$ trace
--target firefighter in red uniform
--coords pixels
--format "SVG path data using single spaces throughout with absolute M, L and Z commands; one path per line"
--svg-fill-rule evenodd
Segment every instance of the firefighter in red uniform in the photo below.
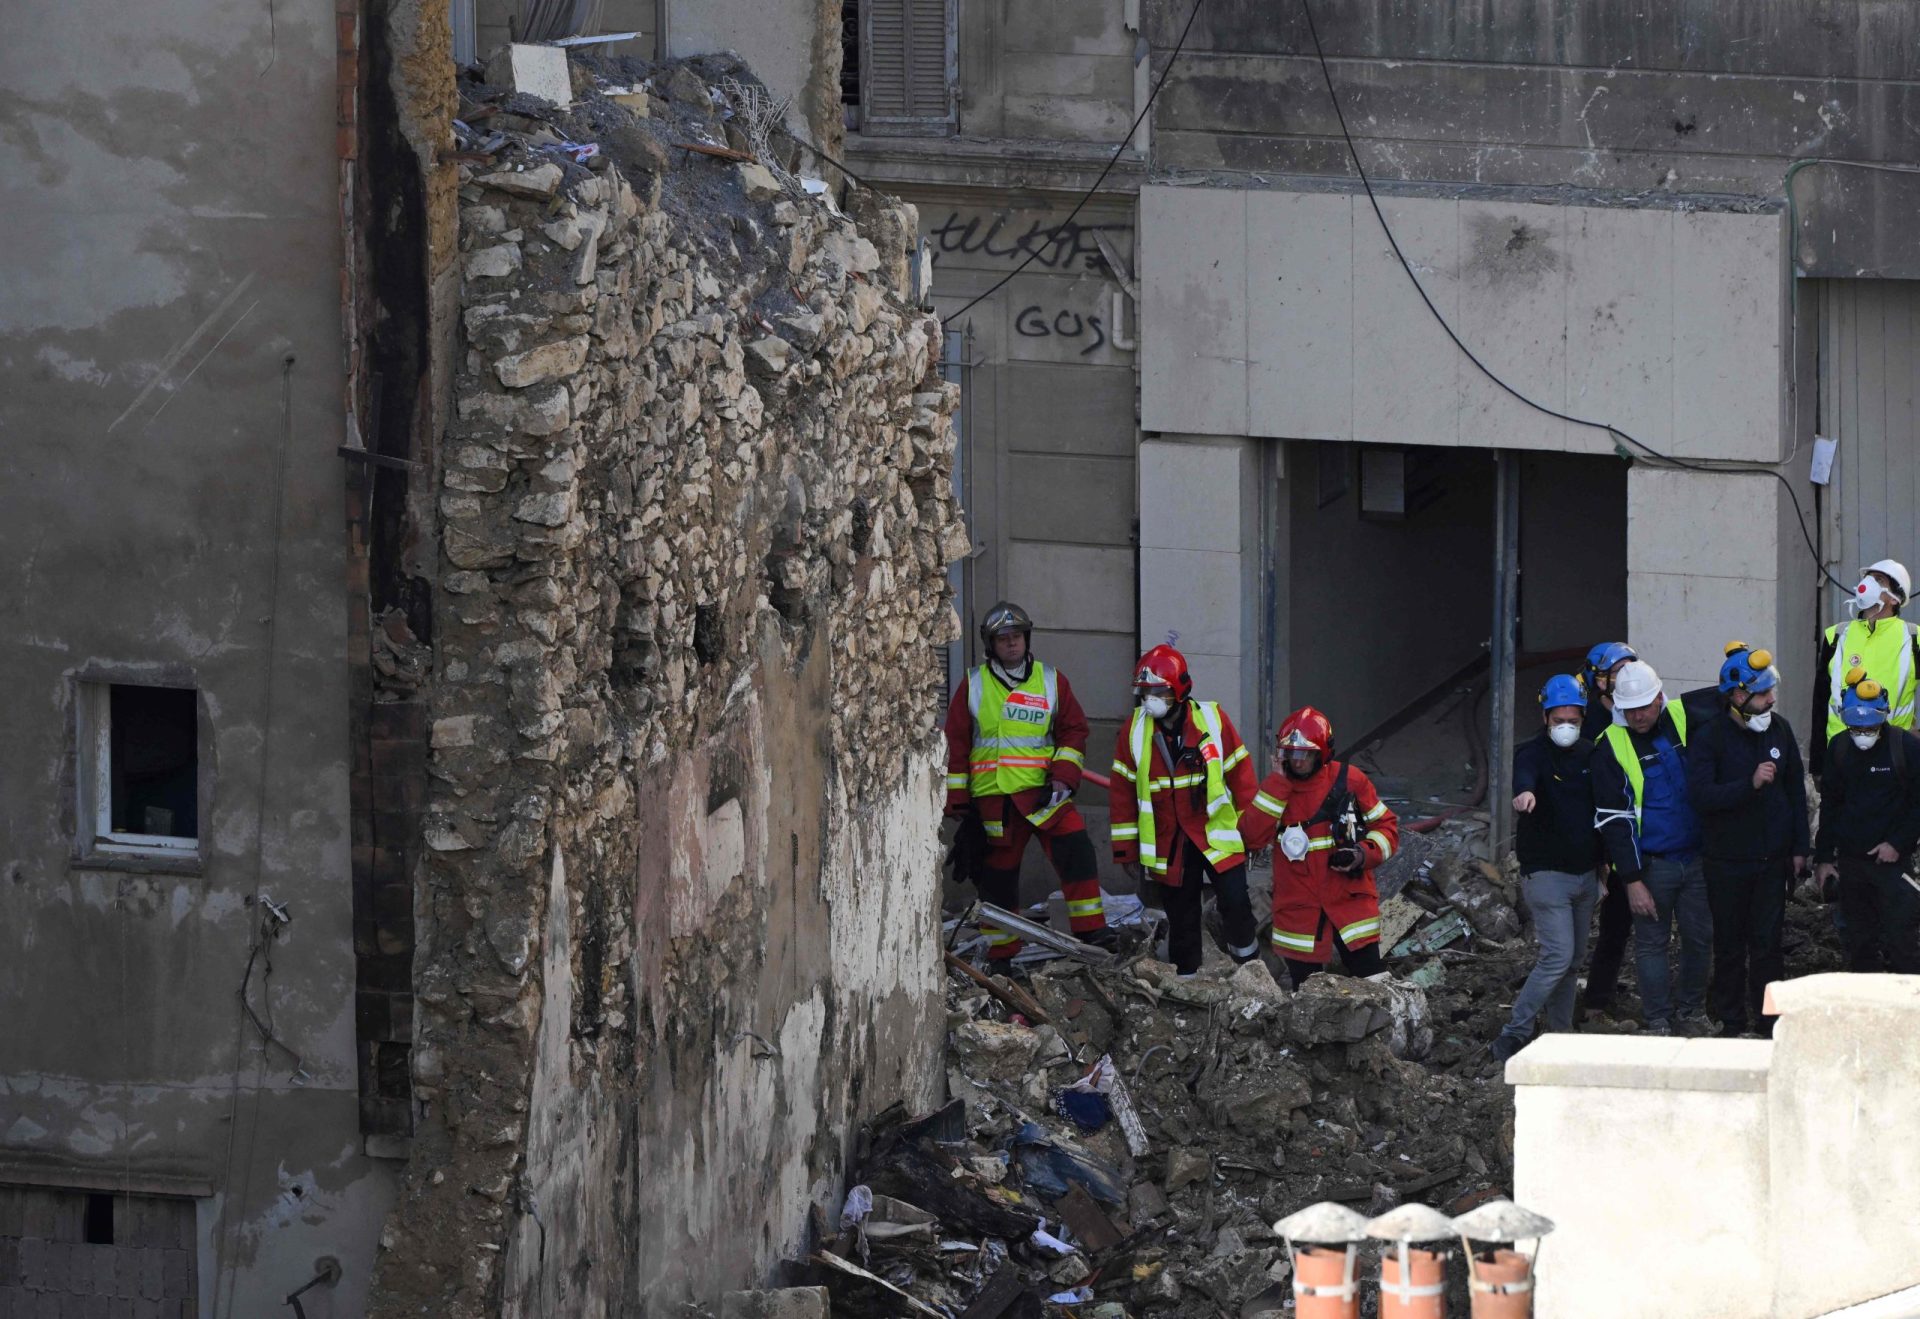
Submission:
M 1100 945 L 1109 942 L 1093 845 L 1072 798 L 1081 780 L 1089 728 L 1083 711 L 1064 675 L 1030 656 L 1032 620 L 1020 606 L 1001 601 L 988 611 L 980 630 L 988 661 L 970 671 L 953 696 L 944 726 L 948 747 L 947 814 L 959 817 L 975 811 L 988 840 L 984 871 L 977 882 L 983 900 L 1013 912 L 1020 906 L 1019 875 L 1027 841 L 1036 834 L 1061 881 L 1073 934 Z M 1008 960 L 1020 951 L 1021 941 L 1009 931 L 983 924 L 992 960 Z
M 1239 822 L 1257 787 L 1250 755 L 1229 718 L 1216 703 L 1191 700 L 1192 681 L 1182 654 L 1163 644 L 1147 652 L 1138 663 L 1134 683 L 1138 706 L 1117 740 L 1110 797 L 1113 855 L 1137 878 L 1153 878 L 1169 920 L 1169 954 L 1181 978 L 1192 978 L 1202 966 L 1202 883 L 1213 883 L 1231 955 L 1236 962 L 1250 961 L 1258 954 L 1258 935 L 1248 895 Z
M 1277 843 L 1273 863 L 1273 949 L 1285 962 L 1296 989 L 1312 974 L 1325 969 L 1337 948 L 1347 973 L 1363 977 L 1382 971 L 1380 904 L 1370 871 L 1392 856 L 1398 844 L 1398 822 L 1363 771 L 1332 759 L 1333 731 L 1328 717 L 1310 706 L 1290 714 L 1277 734 L 1281 769 L 1268 775 L 1241 822 L 1247 847 L 1256 851 Z

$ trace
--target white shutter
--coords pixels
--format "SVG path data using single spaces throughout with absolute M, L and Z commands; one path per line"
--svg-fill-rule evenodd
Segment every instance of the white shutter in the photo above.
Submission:
M 863 0 L 861 7 L 861 98 L 863 131 L 901 135 L 951 132 L 956 122 L 953 89 L 954 51 L 953 0 Z

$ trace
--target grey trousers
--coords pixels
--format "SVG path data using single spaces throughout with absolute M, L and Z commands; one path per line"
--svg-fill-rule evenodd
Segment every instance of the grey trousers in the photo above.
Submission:
M 1544 1015 L 1546 1029 L 1561 1031 L 1571 1029 L 1580 966 L 1584 961 L 1593 911 L 1599 899 L 1599 882 L 1596 872 L 1575 873 L 1541 870 L 1523 876 L 1521 891 L 1533 919 L 1539 950 L 1537 961 L 1515 1000 L 1511 1017 L 1501 1033 L 1524 1042 L 1532 1038 L 1535 1019 Z

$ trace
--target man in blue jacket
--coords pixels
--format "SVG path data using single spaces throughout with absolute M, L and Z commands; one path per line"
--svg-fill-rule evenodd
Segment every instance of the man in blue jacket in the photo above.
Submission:
M 1770 1034 L 1774 1019 L 1761 1012 L 1766 985 L 1783 977 L 1781 938 L 1787 896 L 1795 881 L 1810 870 L 1811 847 L 1803 764 L 1792 729 L 1776 709 L 1779 679 L 1770 652 L 1738 645 L 1727 652 L 1717 686 L 1725 702 L 1725 716 L 1708 721 L 1691 739 L 1687 751 L 1690 797 L 1702 823 L 1705 880 L 1712 914 L 1714 949 L 1710 1000 L 1723 1035 L 1738 1036 L 1756 1030 Z
M 1531 1040 L 1536 1018 L 1544 1016 L 1546 1029 L 1561 1032 L 1571 1028 L 1578 976 L 1599 891 L 1600 842 L 1594 830 L 1594 800 L 1590 764 L 1595 745 L 1581 735 L 1585 694 L 1578 678 L 1556 674 L 1539 693 L 1545 728 L 1515 749 L 1513 786 L 1517 826 L 1516 849 L 1523 874 L 1522 895 L 1532 916 L 1539 947 L 1538 960 L 1516 998 L 1509 1023 L 1489 1046 L 1493 1059 L 1503 1062 Z
M 1624 884 L 1633 916 L 1636 975 L 1649 1035 L 1705 1035 L 1712 1029 L 1703 1009 L 1711 955 L 1711 917 L 1701 859 L 1702 831 L 1687 790 L 1688 713 L 1680 701 L 1665 698 L 1657 673 L 1644 661 L 1634 660 L 1622 668 L 1614 682 L 1613 703 L 1626 722 L 1607 728 L 1592 761 L 1597 820 L 1617 882 Z M 1670 976 L 1669 944 L 1677 921 L 1681 946 L 1677 987 Z

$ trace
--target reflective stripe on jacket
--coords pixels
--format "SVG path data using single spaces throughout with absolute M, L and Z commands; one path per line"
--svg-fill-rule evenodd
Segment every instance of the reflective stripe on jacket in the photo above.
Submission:
M 1206 799 L 1206 845 L 1202 850 L 1209 863 L 1217 867 L 1245 853 L 1239 830 L 1239 813 L 1225 780 L 1227 756 L 1222 735 L 1222 717 L 1217 703 L 1190 701 L 1187 708 L 1200 734 L 1202 772 L 1153 777 L 1151 773 L 1151 743 L 1154 720 L 1142 709 L 1136 709 L 1127 734 L 1132 767 L 1115 762 L 1118 776 L 1132 780 L 1137 813 L 1134 823 L 1114 825 L 1114 841 L 1136 841 L 1140 863 L 1149 874 L 1166 875 L 1172 842 L 1163 851 L 1158 836 L 1152 797 L 1158 792 L 1186 790 L 1203 785 Z M 1231 754 L 1242 759 L 1248 754 L 1244 745 Z

